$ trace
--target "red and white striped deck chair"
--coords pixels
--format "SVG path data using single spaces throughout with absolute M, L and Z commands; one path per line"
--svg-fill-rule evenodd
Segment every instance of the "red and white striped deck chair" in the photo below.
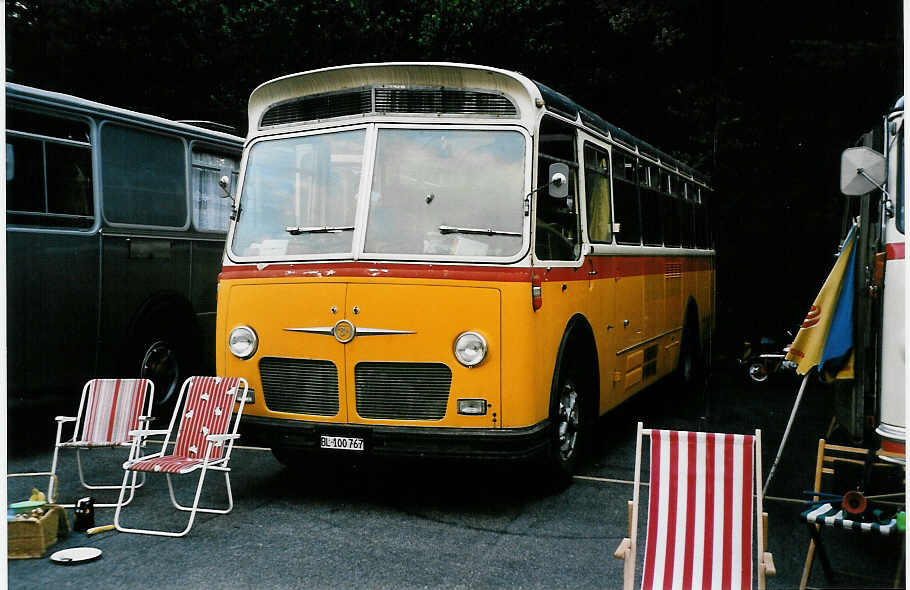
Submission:
M 171 501 L 176 509 L 190 512 L 188 523 L 182 531 L 176 532 L 126 527 L 120 524 L 121 505 L 116 510 L 114 522 L 117 531 L 168 536 L 184 536 L 191 530 L 197 512 L 220 514 L 227 514 L 233 509 L 233 502 L 228 465 L 235 440 L 240 436 L 237 432 L 247 394 L 248 384 L 244 378 L 209 377 L 195 376 L 187 379 L 181 388 L 174 413 L 167 430 L 134 430 L 133 449 L 129 460 L 123 464 L 124 474 L 120 495 L 121 500 L 126 491 L 128 478 L 136 472 L 165 474 Z M 200 508 L 199 501 L 205 477 L 208 470 L 224 472 L 227 495 L 227 508 Z M 199 471 L 199 478 L 192 506 L 181 505 L 175 497 L 171 476 L 189 474 Z M 141 441 L 147 436 L 165 435 L 161 450 L 150 455 L 140 456 Z M 179 424 L 172 452 L 167 454 L 175 424 Z M 236 405 L 236 418 L 230 420 Z
M 50 473 L 50 479 L 47 497 L 53 499 L 59 451 L 63 449 L 75 449 L 80 483 L 85 488 L 95 490 L 119 490 L 123 486 L 115 484 L 90 484 L 86 482 L 83 472 L 81 452 L 89 449 L 127 447 L 131 445 L 130 432 L 146 425 L 154 398 L 154 384 L 148 379 L 94 379 L 87 382 L 83 388 L 78 411 L 76 417 L 56 416 L 57 427 L 56 438 Z M 68 440 L 62 441 L 63 423 L 75 422 L 72 437 Z M 135 487 L 135 477 L 130 488 L 131 493 L 126 502 L 131 501 Z M 117 504 L 98 503 L 94 507 L 113 507 Z M 60 504 L 71 508 L 73 504 Z
M 766 516 L 762 511 L 760 430 L 753 435 L 739 435 L 645 429 L 638 423 L 633 500 L 629 502 L 629 537 L 622 541 L 614 556 L 625 560 L 624 589 L 632 590 L 635 571 L 641 461 L 643 436 L 650 435 L 650 474 L 647 533 L 641 589 L 698 589 L 741 590 L 752 588 L 755 579 L 759 589 L 765 589 L 765 576 L 775 574 L 772 555 L 764 551 Z M 759 566 L 753 571 L 753 554 Z

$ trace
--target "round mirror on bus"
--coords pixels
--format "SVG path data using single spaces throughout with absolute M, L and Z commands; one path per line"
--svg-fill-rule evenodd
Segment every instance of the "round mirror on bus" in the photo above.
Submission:
M 549 195 L 554 198 L 565 199 L 568 195 L 568 184 L 569 168 L 567 164 L 563 163 L 552 163 L 549 168 L 549 182 L 548 187 Z
M 886 176 L 886 160 L 879 152 L 867 147 L 855 147 L 844 150 L 841 159 L 841 192 L 845 195 L 852 196 L 861 195 L 877 189 L 881 188 Z

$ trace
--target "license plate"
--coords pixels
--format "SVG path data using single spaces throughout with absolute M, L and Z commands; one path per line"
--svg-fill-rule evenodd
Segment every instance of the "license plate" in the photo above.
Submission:
M 365 447 L 363 438 L 355 437 L 345 437 L 320 435 L 320 448 L 325 449 L 353 451 L 363 451 Z

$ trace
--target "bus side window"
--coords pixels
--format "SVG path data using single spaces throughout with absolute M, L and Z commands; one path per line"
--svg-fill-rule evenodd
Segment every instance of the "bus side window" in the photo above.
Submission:
M 642 163 L 640 167 L 639 183 L 641 194 L 642 228 L 642 237 L 645 245 L 659 246 L 663 244 L 663 217 L 662 210 L 663 200 L 657 188 L 659 184 L 659 177 L 656 167 Z
M 194 147 L 192 153 L 192 172 L 191 187 L 193 222 L 195 228 L 200 231 L 211 232 L 227 232 L 233 202 L 228 198 L 223 197 L 224 193 L 219 185 L 220 171 L 223 163 L 231 166 L 232 170 L 229 189 L 231 195 L 235 195 L 238 176 L 239 160 L 238 156 L 213 152 L 199 147 Z
M 186 174 L 186 153 L 183 141 L 178 138 L 113 124 L 107 123 L 101 127 L 103 208 L 106 219 L 111 223 L 182 228 L 187 224 Z
M 708 217 L 706 208 L 701 200 L 700 189 L 693 185 L 689 185 L 694 205 L 694 210 L 695 244 L 697 248 L 706 249 L 710 247 L 708 231 Z
M 86 122 L 47 116 L 9 108 L 7 138 L 7 223 L 14 225 L 66 228 L 89 228 L 93 225 L 94 213 L 92 182 L 91 146 L 89 140 L 89 128 Z
M 685 182 L 680 179 L 675 179 L 677 184 L 680 189 L 681 211 L 681 242 L 683 247 L 690 248 L 695 247 L 695 232 L 693 214 L 693 209 L 694 203 L 689 194 L 691 187 L 688 182 Z
M 681 243 L 680 237 L 681 213 L 681 204 L 680 199 L 671 196 L 671 178 L 669 173 L 661 168 L 660 173 L 661 182 L 660 183 L 662 193 L 661 198 L 663 202 L 664 232 L 664 246 L 679 247 Z
M 584 149 L 584 164 L 588 235 L 591 242 L 608 243 L 612 242 L 612 223 L 610 207 L 610 163 L 609 156 L 606 151 L 595 148 L 587 142 Z
M 547 185 L 549 181 L 548 175 L 550 163 L 561 162 L 569 165 L 569 177 L 568 181 L 569 195 L 567 199 L 558 199 L 550 197 L 546 190 L 538 191 L 536 200 L 535 253 L 539 260 L 577 260 L 580 254 L 580 231 L 576 180 L 578 169 L 575 138 L 575 128 L 552 117 L 546 116 L 541 121 L 539 136 L 539 149 L 537 186 Z
M 638 183 L 639 168 L 635 157 L 614 148 L 612 152 L 613 162 L 614 217 L 619 226 L 616 236 L 618 244 L 640 244 L 642 232 L 639 206 Z

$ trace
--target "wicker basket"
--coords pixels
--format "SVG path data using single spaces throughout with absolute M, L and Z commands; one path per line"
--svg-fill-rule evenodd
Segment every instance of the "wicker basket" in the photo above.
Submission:
M 43 556 L 47 548 L 55 544 L 59 538 L 66 535 L 69 531 L 69 524 L 65 510 L 57 505 L 46 505 L 44 514 L 39 518 L 31 518 L 8 521 L 8 557 L 12 559 L 39 558 Z
M 43 556 L 47 549 L 59 540 L 69 534 L 70 528 L 68 517 L 64 508 L 53 503 L 43 506 L 44 513 L 39 517 L 33 517 L 8 521 L 8 558 L 13 559 L 39 558 Z M 23 474 L 6 474 L 10 477 L 32 477 L 42 475 L 51 475 L 47 473 L 25 473 Z M 54 489 L 56 490 L 57 477 L 53 475 L 55 483 Z

